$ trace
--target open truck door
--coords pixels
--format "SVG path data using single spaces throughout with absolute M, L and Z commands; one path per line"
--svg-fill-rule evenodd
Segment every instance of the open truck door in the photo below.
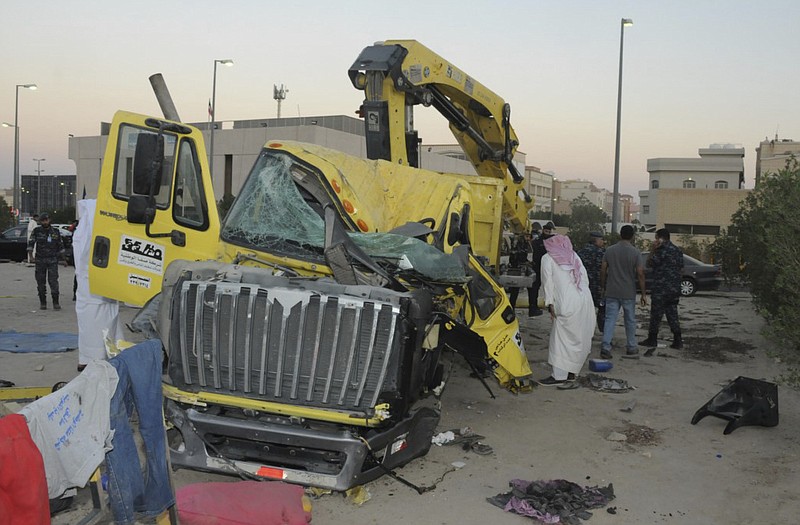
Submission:
M 90 291 L 94 294 L 111 298 L 135 305 L 141 305 L 161 290 L 162 276 L 169 263 L 176 259 L 203 260 L 216 258 L 218 252 L 220 224 L 211 182 L 202 134 L 195 128 L 176 122 L 120 111 L 113 120 L 100 177 L 93 234 L 92 256 L 89 271 Z

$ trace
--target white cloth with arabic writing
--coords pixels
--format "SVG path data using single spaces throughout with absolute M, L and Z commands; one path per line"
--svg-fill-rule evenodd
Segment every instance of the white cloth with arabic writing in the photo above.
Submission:
M 110 403 L 118 382 L 118 376 L 114 367 L 106 361 L 92 361 L 82 373 L 60 389 L 29 404 L 19 412 L 27 421 L 31 437 L 42 455 L 50 499 L 56 498 L 72 487 L 84 487 L 94 471 L 104 459 L 107 450 L 111 450 Z

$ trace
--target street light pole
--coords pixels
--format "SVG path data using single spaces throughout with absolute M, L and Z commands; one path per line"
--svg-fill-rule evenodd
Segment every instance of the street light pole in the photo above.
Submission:
M 618 233 L 617 228 L 617 219 L 619 204 L 619 166 L 620 152 L 621 118 L 622 88 L 623 58 L 624 31 L 626 26 L 633 26 L 632 19 L 621 18 L 621 25 L 620 47 L 619 66 L 618 91 L 616 125 L 616 140 L 615 155 L 614 176 L 611 227 L 613 233 Z
M 41 170 L 41 162 L 47 160 L 43 158 L 41 159 L 31 159 L 35 162 L 37 162 L 37 199 L 35 212 L 42 212 L 41 199 L 41 172 L 44 170 Z
M 230 67 L 234 63 L 232 59 L 225 59 L 219 60 L 215 59 L 214 63 L 212 89 L 211 118 L 210 143 L 209 162 L 209 173 L 213 178 L 213 166 L 214 144 L 214 134 L 216 126 L 215 115 L 216 78 L 217 68 L 217 63 Z
M 19 211 L 21 207 L 20 181 L 19 176 L 19 132 L 18 117 L 19 95 L 19 88 L 34 90 L 38 89 L 36 84 L 22 84 L 20 85 L 16 85 L 15 102 L 15 116 L 14 127 L 15 131 L 14 154 L 13 190 L 14 205 Z

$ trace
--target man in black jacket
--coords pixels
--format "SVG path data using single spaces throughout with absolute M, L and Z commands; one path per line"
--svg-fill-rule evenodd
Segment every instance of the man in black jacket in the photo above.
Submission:
M 39 217 L 40 225 L 34 229 L 28 241 L 28 253 L 35 263 L 35 275 L 40 303 L 40 309 L 47 310 L 46 293 L 46 285 L 49 283 L 54 309 L 60 311 L 59 296 L 58 271 L 58 259 L 62 260 L 64 265 L 67 266 L 63 242 L 57 228 L 53 227 L 50 223 L 49 214 L 43 213 Z M 35 257 L 32 255 L 35 248 Z
M 544 240 L 554 236 L 554 224 L 548 221 L 542 228 L 542 234 L 532 242 L 532 251 L 533 265 L 536 276 L 530 295 L 533 299 L 533 303 L 529 307 L 529 317 L 542 316 L 543 312 L 538 306 L 538 297 L 541 284 L 541 264 L 542 258 L 547 252 L 544 246 Z

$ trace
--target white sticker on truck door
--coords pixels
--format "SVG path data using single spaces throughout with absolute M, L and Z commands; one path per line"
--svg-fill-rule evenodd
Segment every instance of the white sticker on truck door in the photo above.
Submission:
M 118 263 L 123 265 L 161 275 L 163 272 L 163 266 L 164 246 L 144 240 L 122 235 L 118 259 Z

